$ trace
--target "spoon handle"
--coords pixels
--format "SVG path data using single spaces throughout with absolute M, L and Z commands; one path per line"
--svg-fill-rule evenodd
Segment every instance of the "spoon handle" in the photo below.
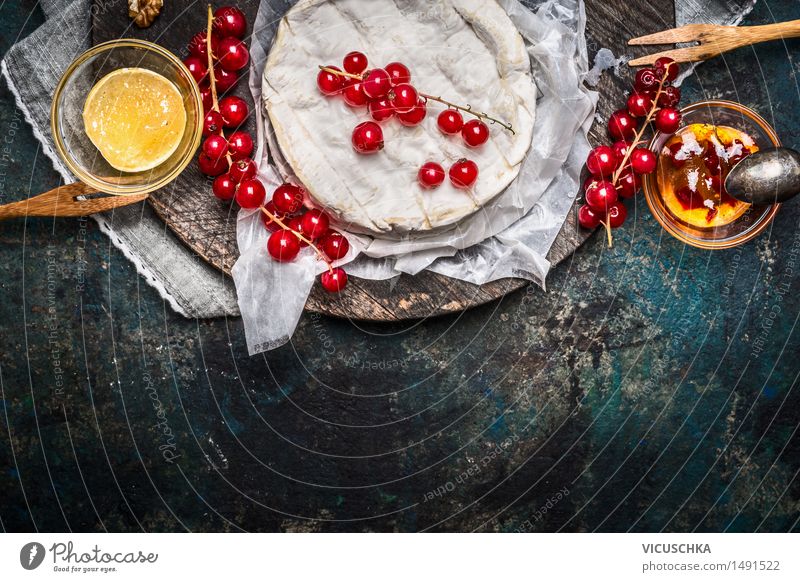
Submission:
M 139 202 L 147 198 L 148 194 L 143 194 L 123 196 L 112 195 L 94 198 L 80 199 L 76 197 L 98 194 L 96 189 L 80 182 L 63 185 L 42 194 L 20 201 L 0 206 L 0 220 L 32 216 L 69 217 L 86 216 L 119 207 Z
M 786 38 L 794 38 L 800 36 L 800 19 L 790 21 L 771 24 L 745 27 L 738 27 L 746 42 L 742 44 L 749 44 Z

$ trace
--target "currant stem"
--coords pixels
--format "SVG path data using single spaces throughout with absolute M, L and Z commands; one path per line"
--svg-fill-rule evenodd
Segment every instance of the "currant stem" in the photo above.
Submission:
M 432 100 L 443 104 L 450 108 L 460 110 L 472 115 L 481 120 L 488 120 L 493 124 L 497 124 L 501 126 L 515 135 L 515 132 L 512 125 L 496 118 L 495 118 L 484 112 L 477 112 L 472 109 L 470 105 L 461 106 L 448 101 L 438 96 L 435 96 L 420 92 L 419 95 L 427 100 Z
M 515 135 L 512 125 L 496 118 L 495 118 L 484 112 L 477 112 L 472 109 L 470 105 L 462 106 L 448 101 L 439 96 L 435 96 L 421 92 L 418 94 L 425 99 L 435 101 L 443 104 L 450 108 L 456 109 L 467 113 L 474 116 L 479 119 L 489 121 L 493 124 L 498 124 Z M 320 70 L 333 74 L 359 80 L 363 78 L 361 75 L 353 74 L 328 67 L 319 65 Z
M 328 72 L 334 74 L 338 76 L 342 76 L 359 80 L 359 81 L 363 80 L 362 75 L 354 74 L 324 66 L 320 65 L 319 68 L 320 70 Z
M 333 273 L 332 263 L 328 259 L 312 241 L 308 239 L 301 233 L 291 228 L 283 222 L 275 215 L 271 213 L 262 205 L 259 209 L 268 217 L 280 227 L 293 233 L 299 239 L 309 245 L 326 264 L 328 268 L 329 272 Z
M 207 37 L 206 39 L 209 81 L 212 95 L 212 110 L 219 112 L 219 103 L 216 88 L 216 81 L 214 72 L 212 46 L 211 40 L 212 36 L 213 14 L 211 5 L 209 3 L 208 7 L 207 30 Z M 233 166 L 233 159 L 229 151 L 226 155 L 226 159 L 229 169 Z M 218 135 L 225 137 L 223 128 L 220 126 Z
M 607 221 L 600 221 L 600 222 L 603 226 L 606 231 L 608 243 L 608 247 L 612 249 L 613 243 L 613 237 L 611 231 L 610 221 L 606 220 Z
M 213 65 L 212 42 L 211 43 L 212 35 L 213 15 L 211 3 L 208 5 L 207 32 L 206 42 L 207 48 L 208 71 L 212 97 L 212 110 L 219 112 L 219 106 L 218 97 L 216 89 L 216 82 Z

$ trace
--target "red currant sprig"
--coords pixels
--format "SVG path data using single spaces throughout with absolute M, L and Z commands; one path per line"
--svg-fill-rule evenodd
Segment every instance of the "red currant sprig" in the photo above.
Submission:
M 326 214 L 319 210 L 311 210 L 287 220 L 297 207 L 297 199 L 302 200 L 302 193 L 299 188 L 290 184 L 284 184 L 277 189 L 270 204 L 259 207 L 263 214 L 265 227 L 272 232 L 268 240 L 267 249 L 273 259 L 280 262 L 290 262 L 298 256 L 302 246 L 311 247 L 317 255 L 327 266 L 327 271 L 320 276 L 320 282 L 325 290 L 332 293 L 340 292 L 346 287 L 348 279 L 346 272 L 341 268 L 333 267 L 333 262 L 346 256 L 349 249 L 349 242 L 342 234 L 329 228 L 330 221 Z
M 207 6 L 207 31 L 196 34 L 189 43 L 189 50 L 192 55 L 184 61 L 197 82 L 201 84 L 201 91 L 204 97 L 204 106 L 208 107 L 203 124 L 203 134 L 206 138 L 198 161 L 200 172 L 210 176 L 219 176 L 225 172 L 224 160 L 229 171 L 237 160 L 248 160 L 253 148 L 252 138 L 244 132 L 236 132 L 237 139 L 231 142 L 225 138 L 224 128 L 236 128 L 244 122 L 249 114 L 249 108 L 246 102 L 239 97 L 229 96 L 219 99 L 218 89 L 229 90 L 238 79 L 237 71 L 241 70 L 249 60 L 249 53 L 246 46 L 240 39 L 246 32 L 246 21 L 244 15 L 237 7 L 225 6 L 212 13 L 212 6 Z M 215 182 L 212 188 L 216 196 L 222 199 L 230 199 L 229 180 Z M 219 86 L 220 78 L 224 78 L 223 87 Z M 225 35 L 220 40 L 219 35 Z M 201 56 L 206 62 L 202 63 Z
M 439 102 L 451 109 L 461 111 L 473 116 L 482 122 L 487 121 L 493 124 L 497 124 L 514 134 L 515 132 L 511 124 L 494 117 L 487 113 L 473 110 L 471 105 L 458 105 L 441 97 L 418 91 L 408 83 L 408 74 L 398 72 L 400 66 L 407 72 L 407 68 L 400 63 L 393 63 L 386 67 L 391 69 L 375 69 L 358 74 L 344 71 L 332 66 L 319 65 L 318 85 L 323 94 L 332 95 L 340 91 L 346 91 L 348 87 L 362 91 L 366 96 L 368 100 L 381 99 L 392 93 L 391 99 L 398 114 L 406 115 L 421 104 L 425 104 L 429 101 Z M 343 80 L 336 82 L 335 77 L 352 80 L 349 85 Z M 392 79 L 405 81 L 392 86 Z M 358 104 L 363 106 L 367 102 Z
M 584 228 L 593 229 L 602 224 L 606 229 L 609 247 L 612 243 L 611 229 L 619 227 L 624 223 L 627 212 L 621 200 L 635 196 L 640 184 L 640 176 L 655 171 L 657 164 L 656 154 L 645 147 L 639 147 L 644 143 L 643 136 L 652 123 L 661 133 L 672 134 L 678 130 L 681 120 L 681 112 L 675 108 L 680 99 L 680 89 L 669 84 L 677 78 L 679 66 L 671 59 L 665 57 L 657 60 L 653 68 L 642 69 L 637 72 L 633 91 L 627 101 L 627 109 L 618 110 L 611 115 L 608 126 L 609 134 L 618 140 L 612 147 L 601 145 L 592 150 L 587 159 L 586 166 L 592 176 L 584 185 L 585 203 L 578 210 L 578 222 Z M 643 118 L 642 125 L 638 125 L 637 118 Z
M 266 204 L 267 192 L 261 181 L 257 179 L 257 165 L 251 157 L 254 147 L 252 136 L 247 132 L 239 130 L 226 137 L 224 130 L 240 127 L 249 116 L 249 107 L 243 99 L 235 96 L 219 97 L 218 91 L 228 91 L 238 80 L 238 72 L 246 66 L 249 60 L 248 48 L 241 40 L 248 28 L 244 15 L 237 7 L 225 6 L 213 12 L 209 4 L 206 31 L 196 34 L 188 45 L 191 55 L 185 62 L 196 81 L 200 84 L 206 110 L 203 128 L 204 141 L 198 162 L 201 173 L 216 177 L 212 185 L 212 191 L 219 200 L 234 200 L 243 209 L 262 209 L 265 227 L 272 232 L 268 240 L 267 248 L 272 258 L 280 262 L 290 261 L 297 257 L 302 246 L 311 246 L 329 267 L 319 280 L 328 292 L 340 292 L 347 285 L 347 275 L 344 270 L 332 266 L 333 261 L 343 258 L 349 250 L 349 243 L 341 233 L 330 230 L 327 216 L 319 211 L 310 211 L 287 222 L 282 219 L 299 212 L 303 207 L 303 190 L 291 184 L 284 184 L 276 190 L 271 201 Z

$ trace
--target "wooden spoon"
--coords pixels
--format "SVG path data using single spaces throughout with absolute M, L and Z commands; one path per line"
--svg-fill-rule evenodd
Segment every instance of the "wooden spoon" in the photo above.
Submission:
M 30 216 L 51 217 L 72 217 L 85 216 L 140 202 L 148 197 L 149 193 L 130 195 L 111 195 L 99 193 L 96 188 L 91 187 L 81 182 L 63 185 L 42 194 L 24 200 L 0 206 L 0 220 Z

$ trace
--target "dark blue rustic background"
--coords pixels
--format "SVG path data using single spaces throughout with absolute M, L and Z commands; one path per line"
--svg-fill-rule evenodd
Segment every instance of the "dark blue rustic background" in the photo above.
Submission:
M 664 235 L 639 197 L 612 250 L 598 234 L 550 275 L 548 293 L 534 287 L 458 316 L 388 326 L 304 316 L 291 345 L 262 357 L 247 358 L 240 320 L 188 321 L 174 314 L 91 221 L 31 219 L 0 224 L 0 404 L 0 527 L 10 531 L 356 530 L 777 531 L 798 530 L 800 447 L 800 333 L 796 330 L 800 305 L 800 204 L 787 203 L 766 235 L 739 249 L 712 253 L 687 247 Z M 701 66 L 684 90 L 685 102 L 711 97 L 731 98 L 754 107 L 775 124 L 786 145 L 800 147 L 800 96 L 797 83 L 799 40 L 743 50 Z M 3 83 L 0 89 L 0 198 L 5 203 L 54 187 L 59 182 Z M 0 4 L 0 52 L 39 25 L 43 17 L 32 0 Z M 796 0 L 760 1 L 747 25 L 799 18 Z

